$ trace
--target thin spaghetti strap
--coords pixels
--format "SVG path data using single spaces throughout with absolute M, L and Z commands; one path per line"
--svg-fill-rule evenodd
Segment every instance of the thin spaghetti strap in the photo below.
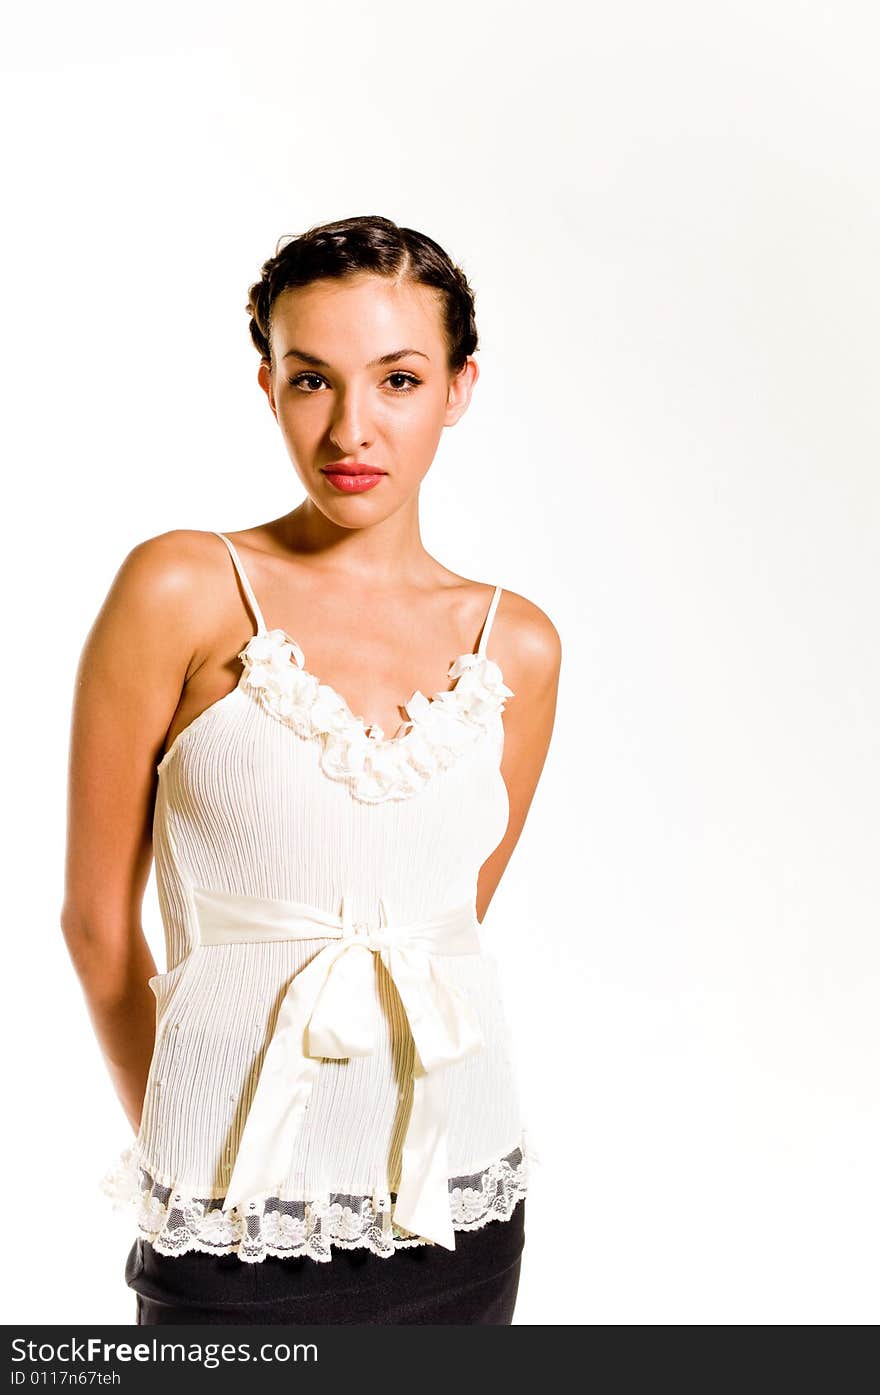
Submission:
M 217 531 L 216 536 L 222 538 L 228 549 L 244 591 L 250 605 L 257 627 L 257 634 L 263 634 L 268 631 L 261 611 L 252 587 L 247 576 L 236 549 L 229 538 L 224 534 Z
M 486 647 L 494 618 L 502 592 L 502 587 L 499 585 L 496 587 L 485 619 L 477 652 L 479 656 L 486 656 Z

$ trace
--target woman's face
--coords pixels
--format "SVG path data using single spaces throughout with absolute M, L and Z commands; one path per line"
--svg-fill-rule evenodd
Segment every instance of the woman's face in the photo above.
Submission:
M 310 497 L 324 514 L 344 526 L 360 526 L 387 517 L 415 494 L 436 453 L 442 429 L 455 423 L 466 409 L 479 371 L 473 357 L 456 376 L 449 373 L 440 294 L 429 287 L 367 273 L 343 279 L 325 279 L 282 293 L 273 305 L 271 339 L 273 368 L 261 363 L 259 379 L 279 424 L 289 455 Z M 365 466 L 382 472 L 368 488 L 341 470 L 327 472 L 333 466 Z

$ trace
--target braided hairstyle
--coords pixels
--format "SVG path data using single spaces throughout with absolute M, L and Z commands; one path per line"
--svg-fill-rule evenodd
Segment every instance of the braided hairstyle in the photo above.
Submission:
M 324 278 L 339 279 L 362 271 L 408 280 L 435 288 L 441 292 L 449 371 L 455 375 L 478 346 L 473 292 L 464 273 L 430 237 L 379 216 L 359 216 L 316 226 L 302 234 L 280 239 L 275 254 L 263 263 L 261 278 L 250 287 L 248 305 L 251 338 L 263 361 L 271 366 L 270 323 L 273 304 L 283 292 Z

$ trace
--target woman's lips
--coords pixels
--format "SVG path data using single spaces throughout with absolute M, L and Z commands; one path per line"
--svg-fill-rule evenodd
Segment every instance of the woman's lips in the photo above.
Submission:
M 335 489 L 341 492 L 348 493 L 356 493 L 363 492 L 372 488 L 378 484 L 385 475 L 381 472 L 355 473 L 339 470 L 326 469 L 321 471 Z

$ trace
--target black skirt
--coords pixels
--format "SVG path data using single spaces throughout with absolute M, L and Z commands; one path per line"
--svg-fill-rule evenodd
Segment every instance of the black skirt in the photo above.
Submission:
M 179 1256 L 160 1255 L 146 1239 L 136 1239 L 126 1260 L 125 1281 L 136 1292 L 137 1325 L 166 1324 L 457 1324 L 510 1325 L 515 1307 L 525 1235 L 524 1225 L 525 1199 L 521 1197 L 508 1221 L 494 1220 L 474 1231 L 456 1231 L 454 1252 L 436 1245 L 405 1248 L 384 1259 L 365 1249 L 334 1249 L 331 1262 L 318 1262 L 306 1256 L 287 1258 L 268 1256 L 259 1263 L 245 1263 L 235 1255 L 211 1255 L 194 1250 Z

